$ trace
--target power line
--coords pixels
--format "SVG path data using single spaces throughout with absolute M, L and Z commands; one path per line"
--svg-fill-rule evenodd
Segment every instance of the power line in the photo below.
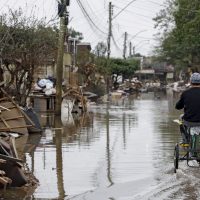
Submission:
M 124 37 L 124 33 L 122 34 L 121 35 L 117 40 L 118 41 L 120 41 L 118 40 Z
M 93 16 L 95 16 L 95 18 L 100 18 L 97 16 L 97 12 L 94 12 L 87 0 L 84 1 L 87 3 L 87 4 L 90 10 L 91 11 Z M 99 21 L 101 22 L 105 19 L 105 15 L 103 15 L 104 17 Z M 104 12 L 105 14 L 105 9 Z
M 150 18 L 150 16 L 140 14 L 134 11 L 126 10 L 123 12 L 128 12 L 136 15 L 144 17 L 149 19 L 150 20 L 152 20 L 148 18 Z M 121 9 L 120 7 L 116 6 L 115 5 L 116 8 Z
M 149 2 L 163 7 L 166 7 L 166 5 L 162 4 L 149 0 Z
M 142 22 L 133 21 L 129 21 L 125 19 L 123 19 L 127 22 L 125 23 L 131 24 L 129 23 L 133 24 L 133 23 L 138 25 L 141 26 L 141 24 L 144 28 L 145 27 L 149 29 L 153 29 L 153 25 L 152 23 L 152 27 L 150 23 L 147 24 L 147 21 L 146 24 L 144 24 L 145 20 L 142 24 Z M 117 23 L 119 24 L 114 24 L 122 27 L 134 28 L 133 25 L 129 26 L 124 25 Z
M 140 38 L 144 39 L 155 40 L 155 38 L 151 37 L 153 38 L 148 37 L 136 36 L 136 38 Z
M 139 35 L 140 33 L 145 32 L 148 30 L 142 30 L 138 32 L 129 39 L 129 41 L 130 41 Z
M 80 0 L 77 0 L 77 2 L 82 11 L 82 12 L 88 21 L 90 26 L 92 27 L 90 28 L 94 28 L 100 32 L 104 34 L 107 34 L 99 28 L 94 22 L 91 18 L 82 4 Z
M 121 52 L 121 50 L 116 41 L 112 33 L 111 39 L 112 38 L 114 45 L 115 46 L 117 50 Z
M 137 0 L 133 0 L 127 4 L 122 10 L 115 15 L 112 19 L 114 19 L 122 12 L 130 5 Z
M 148 4 L 147 6 L 148 0 L 147 2 L 146 0 L 145 5 L 144 4 L 140 5 L 136 4 L 130 6 L 130 9 L 135 8 L 133 9 L 141 10 L 142 8 L 142 11 L 146 11 L 151 13 L 155 11 L 151 8 L 149 8 Z M 119 2 L 122 3 L 124 6 L 124 2 Z M 156 9 L 157 9 L 157 7 L 153 7 Z

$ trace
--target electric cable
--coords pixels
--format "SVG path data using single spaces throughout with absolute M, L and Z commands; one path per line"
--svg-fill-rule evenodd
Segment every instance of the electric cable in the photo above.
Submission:
M 112 33 L 111 37 L 115 46 L 117 50 L 121 51 L 121 50 L 116 41 Z
M 147 18 L 147 19 L 152 20 L 148 18 L 150 18 L 150 16 L 140 14 L 134 11 L 126 10 L 123 12 L 128 12 L 139 16 Z M 121 9 L 120 7 L 116 6 L 115 5 L 116 8 Z
M 105 14 L 104 16 L 103 14 L 104 18 L 103 16 L 100 21 L 98 15 L 97 17 L 97 12 L 94 12 L 87 0 L 84 1 L 87 3 L 88 7 L 90 10 L 93 16 L 95 16 L 95 19 L 97 19 L 101 22 L 100 23 L 103 21 L 105 21 Z M 105 9 L 104 12 L 102 13 L 105 13 Z
M 77 2 L 82 11 L 82 12 L 88 21 L 91 26 L 92 26 L 97 30 L 103 34 L 107 34 L 99 28 L 94 22 L 88 14 L 86 10 L 83 6 L 80 0 L 77 0 Z
M 122 10 L 117 13 L 112 19 L 114 19 L 120 14 L 130 5 L 137 0 L 133 0 L 127 4 L 123 9 L 122 7 Z

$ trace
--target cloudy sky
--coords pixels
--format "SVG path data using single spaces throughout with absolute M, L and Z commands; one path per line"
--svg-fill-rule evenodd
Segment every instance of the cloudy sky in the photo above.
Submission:
M 123 52 L 124 34 L 126 32 L 128 33 L 127 48 L 127 56 L 129 52 L 129 44 L 131 41 L 134 47 L 135 45 L 135 51 L 145 55 L 151 54 L 154 45 L 156 45 L 155 34 L 159 31 L 154 28 L 155 23 L 152 19 L 159 11 L 165 7 L 165 0 L 112 0 L 113 10 L 113 38 L 111 45 L 111 55 L 117 57 L 122 57 Z M 84 42 L 90 42 L 93 49 L 98 42 L 102 41 L 107 42 L 108 26 L 108 5 L 110 0 L 71 0 L 69 10 L 70 21 L 69 26 L 74 28 L 78 31 L 83 33 L 84 38 Z M 57 24 L 59 21 L 57 14 L 57 0 L 0 0 L 0 13 L 7 12 L 9 8 L 12 9 L 22 8 L 27 16 L 32 13 L 39 18 L 46 17 L 47 21 L 51 20 L 49 24 Z M 127 8 L 118 15 L 119 12 L 130 3 L 132 2 Z M 81 7 L 86 11 L 84 15 L 80 7 Z

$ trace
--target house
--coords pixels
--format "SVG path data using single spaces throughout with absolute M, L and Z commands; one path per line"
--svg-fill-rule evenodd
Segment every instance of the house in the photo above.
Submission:
M 65 43 L 63 61 L 63 75 L 64 83 L 66 86 L 71 85 L 77 86 L 79 80 L 77 70 L 78 72 L 78 68 L 77 65 L 81 65 L 83 66 L 89 62 L 90 60 L 90 55 L 91 47 L 90 43 L 85 43 L 87 42 L 79 43 L 78 39 L 73 38 L 69 38 L 67 43 Z M 43 65 L 37 67 L 35 73 L 34 78 L 35 82 L 38 78 L 42 78 L 50 76 L 55 77 L 56 77 L 56 60 L 53 58 L 48 58 L 43 64 Z
M 140 57 L 140 70 L 137 70 L 135 73 L 135 75 L 139 77 L 140 80 L 153 80 L 157 79 L 161 81 L 162 82 L 170 82 L 174 80 L 174 68 L 172 65 L 165 62 L 156 62 L 150 57 Z

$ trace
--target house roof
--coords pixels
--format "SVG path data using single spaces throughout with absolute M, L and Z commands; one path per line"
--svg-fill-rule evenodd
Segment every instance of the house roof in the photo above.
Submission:
M 90 46 L 92 45 L 88 42 L 81 42 L 83 43 L 78 43 L 77 46 Z
M 90 43 L 84 42 L 80 43 L 78 43 L 77 46 L 79 48 L 86 48 L 90 51 L 91 50 L 91 46 Z

